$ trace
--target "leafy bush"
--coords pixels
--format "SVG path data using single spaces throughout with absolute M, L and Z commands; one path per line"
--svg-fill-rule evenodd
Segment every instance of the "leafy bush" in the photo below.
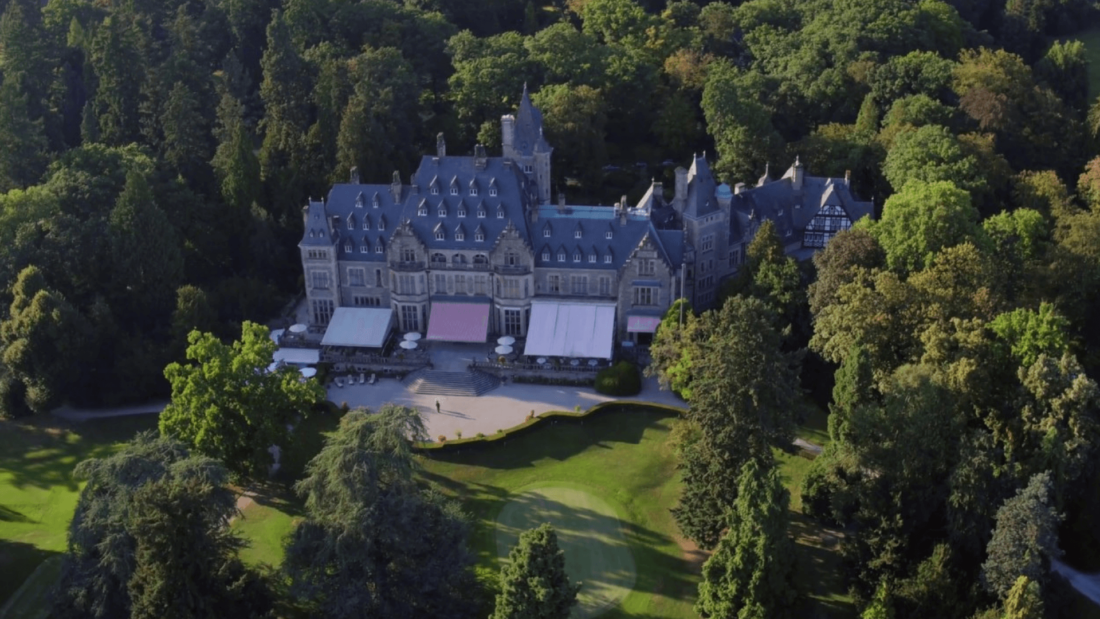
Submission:
M 640 392 L 642 386 L 640 373 L 635 365 L 626 361 L 621 361 L 615 365 L 600 371 L 597 375 L 595 386 L 597 392 L 607 395 L 622 396 L 636 395 Z

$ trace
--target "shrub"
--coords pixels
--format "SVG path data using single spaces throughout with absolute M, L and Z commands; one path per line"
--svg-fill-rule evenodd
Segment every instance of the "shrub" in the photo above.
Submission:
M 438 435 L 437 439 L 439 443 L 444 443 L 447 441 L 447 437 L 444 435 Z
M 461 439 L 462 438 L 462 434 L 461 430 L 456 430 L 455 434 L 457 439 Z
M 479 432 L 476 434 L 476 438 L 485 438 L 485 434 L 481 432 Z
M 597 392 L 607 395 L 620 396 L 637 395 L 641 390 L 641 378 L 637 367 L 632 363 L 625 361 L 621 361 L 613 366 L 603 369 L 597 374 L 595 386 Z

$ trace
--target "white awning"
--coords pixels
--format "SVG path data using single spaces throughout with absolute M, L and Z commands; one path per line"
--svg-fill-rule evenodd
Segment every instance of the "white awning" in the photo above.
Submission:
M 337 346 L 375 348 L 381 348 L 391 328 L 393 311 L 389 308 L 338 307 L 334 312 L 321 343 L 325 346 Z
M 319 363 L 320 359 L 320 351 L 315 349 L 285 348 L 281 348 L 276 350 L 273 356 L 273 361 L 296 365 L 313 365 Z
M 531 306 L 529 326 L 524 354 L 530 356 L 547 356 L 608 359 L 612 358 L 616 304 L 588 303 L 565 301 L 551 301 L 533 300 Z

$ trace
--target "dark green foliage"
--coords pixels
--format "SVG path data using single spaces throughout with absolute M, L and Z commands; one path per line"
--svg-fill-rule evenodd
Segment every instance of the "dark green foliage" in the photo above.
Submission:
M 679 505 L 672 510 L 684 535 L 708 549 L 716 545 L 725 526 L 725 514 L 737 497 L 737 479 L 741 467 L 750 460 L 757 460 L 765 466 L 772 462 L 772 447 L 786 448 L 791 444 L 797 419 L 798 373 L 799 355 L 782 352 L 780 334 L 775 330 L 773 313 L 758 299 L 739 297 L 730 298 L 719 310 L 706 313 L 701 318 L 702 336 L 696 358 L 706 361 L 694 370 L 692 405 L 686 421 L 698 427 L 699 439 L 684 446 L 681 465 L 684 486 Z
M 521 533 L 517 545 L 511 549 L 506 565 L 502 569 L 500 579 L 500 592 L 497 596 L 495 609 L 490 619 L 567 619 L 576 603 L 576 595 L 584 583 L 570 583 L 565 570 L 565 555 L 558 545 L 556 532 L 550 524 L 544 524 L 539 527 Z
M 627 361 L 622 361 L 600 371 L 596 377 L 595 388 L 597 392 L 608 395 L 621 396 L 629 396 L 638 394 L 641 390 L 642 385 L 640 372 L 634 364 Z
M 728 530 L 714 553 L 703 566 L 703 580 L 699 587 L 699 598 L 694 608 L 702 616 L 717 619 L 735 619 L 749 617 L 764 617 L 782 619 L 794 616 L 797 587 L 795 581 L 794 545 L 788 536 L 789 517 L 788 512 L 789 495 L 774 466 L 763 467 L 755 460 L 748 460 L 739 475 L 737 499 L 728 516 Z
M 1004 503 L 997 513 L 996 524 L 987 551 L 988 557 L 982 567 L 982 582 L 987 590 L 1004 600 L 1019 577 L 1024 576 L 1043 587 L 1049 580 L 1050 560 L 1060 556 L 1057 537 L 1057 528 L 1061 518 L 1053 506 L 1051 476 L 1045 473 L 1040 473 L 1031 478 L 1026 487 Z
M 343 416 L 339 429 L 329 437 L 321 451 L 307 466 L 306 477 L 296 484 L 296 491 L 305 498 L 306 516 L 288 539 L 284 569 L 291 582 L 293 595 L 316 614 L 328 617 L 401 616 L 466 617 L 477 594 L 471 569 L 472 558 L 467 549 L 468 524 L 456 504 L 433 490 L 420 489 L 413 478 L 418 468 L 408 440 L 425 440 L 425 431 L 418 411 L 386 404 L 374 415 L 360 408 Z

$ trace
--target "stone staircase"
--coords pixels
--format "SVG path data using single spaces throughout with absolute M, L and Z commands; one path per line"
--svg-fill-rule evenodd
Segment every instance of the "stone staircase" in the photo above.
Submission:
M 486 373 L 478 371 L 450 371 L 422 370 L 409 375 L 409 388 L 413 393 L 429 395 L 467 396 L 479 396 L 499 386 L 500 380 Z

